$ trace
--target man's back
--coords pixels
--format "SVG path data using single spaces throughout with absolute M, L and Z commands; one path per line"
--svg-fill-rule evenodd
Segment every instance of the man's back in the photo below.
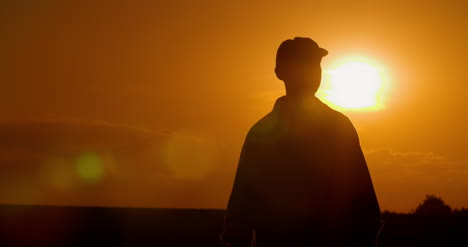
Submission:
M 250 234 L 247 229 L 255 229 L 257 240 L 257 246 L 267 246 L 285 241 L 290 245 L 292 240 L 301 243 L 328 242 L 332 241 L 353 242 L 367 231 L 373 231 L 370 226 L 379 220 L 380 212 L 367 168 L 354 127 L 345 116 L 331 109 L 314 97 L 299 101 L 283 97 L 278 99 L 273 110 L 253 126 L 249 132 L 243 147 L 235 182 L 227 210 L 225 239 L 229 239 L 229 234 L 241 236 Z M 231 225 L 234 229 L 229 232 Z

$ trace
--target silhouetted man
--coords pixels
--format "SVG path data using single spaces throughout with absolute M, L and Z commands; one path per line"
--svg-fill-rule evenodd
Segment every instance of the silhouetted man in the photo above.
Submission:
M 375 246 L 375 240 L 381 226 L 380 210 L 371 179 L 355 128 L 347 117 L 324 104 L 314 96 L 321 82 L 321 60 L 328 52 L 318 46 L 316 42 L 308 38 L 296 38 L 282 42 L 277 52 L 275 74 L 285 83 L 286 95 L 277 99 L 272 111 L 254 125 L 249 132 L 243 146 L 232 191 L 225 216 L 225 228 L 221 238 L 229 245 L 235 247 L 256 245 L 257 247 L 272 246 Z

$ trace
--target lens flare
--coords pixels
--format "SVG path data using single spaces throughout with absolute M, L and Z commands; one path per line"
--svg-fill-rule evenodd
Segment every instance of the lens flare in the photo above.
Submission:
M 78 175 L 82 180 L 86 182 L 93 183 L 99 181 L 102 176 L 104 172 L 104 168 L 103 163 L 101 158 L 98 154 L 91 152 L 87 152 L 89 153 L 84 153 L 79 156 L 76 161 L 76 170 Z
M 59 157 L 52 157 L 44 161 L 43 165 L 42 176 L 46 184 L 51 186 L 55 189 L 62 190 L 69 190 L 73 189 L 77 186 L 79 182 L 72 165 L 73 163 L 69 160 Z
M 202 135 L 190 133 L 181 132 L 172 134 L 165 146 L 163 156 L 164 163 L 175 178 L 194 181 L 203 179 L 213 170 L 217 156 L 216 146 L 213 140 L 208 137 Z

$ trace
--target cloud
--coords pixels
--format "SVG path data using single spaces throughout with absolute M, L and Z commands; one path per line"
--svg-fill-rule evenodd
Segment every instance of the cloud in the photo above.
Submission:
M 163 131 L 159 132 L 130 126 L 99 121 L 67 120 L 0 121 L 0 182 L 0 203 L 52 204 L 114 206 L 184 207 L 201 207 L 204 203 L 185 195 L 190 194 L 203 198 L 210 195 L 209 187 L 213 186 L 210 176 L 217 172 L 220 154 L 220 149 L 217 141 L 209 135 L 192 131 Z
M 237 146 L 229 145 L 209 134 L 191 130 L 159 131 L 100 121 L 68 120 L 46 120 L 20 121 L 6 120 L 0 121 L 0 203 L 48 204 L 71 205 L 158 207 L 223 208 L 227 202 L 238 156 Z M 468 167 L 462 161 L 452 160 L 434 152 L 403 152 L 389 148 L 365 149 L 365 154 L 382 209 L 407 212 L 416 207 L 424 198 L 425 194 L 435 194 L 441 196 L 450 206 L 459 207 L 468 205 L 466 194 L 468 187 Z
M 155 133 L 151 131 L 132 127 L 124 125 L 113 124 L 101 121 L 60 120 L 45 120 L 41 121 L 0 121 L 0 146 L 23 149 L 33 150 L 41 152 L 55 151 L 60 152 L 74 152 L 80 149 L 87 148 L 99 150 L 104 150 L 124 148 L 136 144 L 143 144 L 152 139 L 166 135 L 168 133 Z
M 404 152 L 396 151 L 390 148 L 380 148 L 378 149 L 368 149 L 364 151 L 379 199 L 383 208 L 396 211 L 401 211 L 406 212 L 416 207 L 422 200 L 426 194 L 434 194 L 439 195 L 453 206 L 458 207 L 468 204 L 468 199 L 463 199 L 459 197 L 468 189 L 468 183 L 465 178 L 468 174 L 468 167 L 463 162 L 451 160 L 446 157 L 430 152 Z

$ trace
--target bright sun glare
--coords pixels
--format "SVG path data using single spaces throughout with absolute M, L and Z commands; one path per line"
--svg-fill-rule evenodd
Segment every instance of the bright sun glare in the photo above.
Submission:
M 333 108 L 340 110 L 378 110 L 383 108 L 383 102 L 384 92 L 386 88 L 384 71 L 373 63 L 363 58 L 350 58 L 344 60 L 329 70 L 324 70 L 324 74 L 322 84 L 317 96 L 323 100 Z

